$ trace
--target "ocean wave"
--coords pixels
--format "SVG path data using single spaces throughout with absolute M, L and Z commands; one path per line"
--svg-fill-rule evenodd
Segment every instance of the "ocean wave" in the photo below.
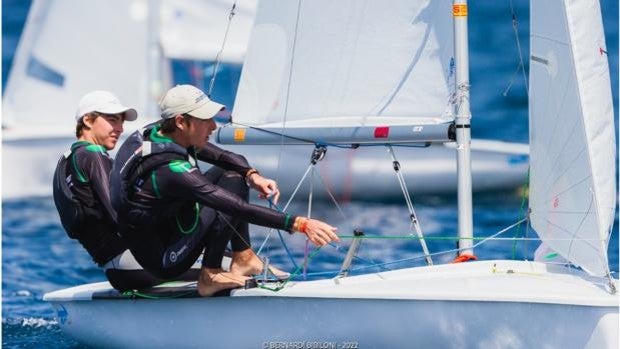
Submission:
M 37 328 L 37 329 L 41 328 L 50 329 L 58 326 L 58 322 L 54 319 L 49 319 L 33 317 L 27 317 L 25 318 L 16 318 L 2 319 L 3 326 L 12 326 L 33 328 Z
M 22 326 L 29 326 L 37 328 L 42 327 L 48 327 L 48 328 L 59 324 L 56 320 L 49 320 L 41 318 L 25 318 L 23 319 L 22 320 Z

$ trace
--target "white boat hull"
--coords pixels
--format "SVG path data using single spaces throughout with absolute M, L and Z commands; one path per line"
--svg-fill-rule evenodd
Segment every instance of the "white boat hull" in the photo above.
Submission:
M 245 299 L 229 298 L 109 302 L 112 304 L 65 304 L 64 308 L 68 316 L 62 325 L 63 330 L 82 343 L 99 347 L 132 348 L 285 348 L 280 344 L 291 344 L 290 348 L 305 348 L 311 343 L 323 344 L 322 348 L 343 348 L 346 343 L 355 343 L 360 348 L 536 348 L 552 347 L 559 348 L 613 348 L 614 338 L 590 338 L 597 328 L 607 331 L 618 325 L 617 310 L 612 309 L 511 302 L 433 301 L 409 300 L 295 298 L 291 299 L 272 297 L 261 298 L 254 297 Z
M 108 288 L 105 283 L 82 286 L 47 294 L 44 299 L 53 302 L 63 330 L 81 342 L 92 346 L 146 348 L 170 347 L 187 348 L 347 348 L 535 348 L 618 348 L 618 297 L 588 282 L 580 272 L 555 273 L 540 263 L 499 261 L 488 261 L 462 264 L 406 269 L 390 272 L 350 277 L 339 281 L 329 280 L 289 283 L 282 291 L 275 292 L 262 289 L 234 290 L 230 297 L 209 298 L 89 300 L 91 290 Z
M 341 200 L 379 200 L 389 198 L 401 199 L 402 195 L 389 155 L 383 147 L 371 147 L 355 150 L 330 148 L 325 159 L 318 164 L 318 170 L 332 194 Z M 51 138 L 12 138 L 5 132 L 2 147 L 2 195 L 3 199 L 16 199 L 35 196 L 50 196 L 52 177 L 59 156 L 67 150 L 74 140 L 71 136 Z M 528 165 L 527 145 L 487 141 L 479 141 L 472 154 L 473 187 L 475 191 L 509 190 L 525 185 Z M 455 150 L 440 144 L 425 148 L 396 148 L 396 153 L 411 194 L 440 194 L 451 193 L 456 190 L 456 179 Z M 285 198 L 291 195 L 310 163 L 312 147 L 294 146 L 283 149 L 281 155 L 279 146 L 224 146 L 228 149 L 246 156 L 251 164 L 267 176 L 277 179 Z M 314 193 L 316 198 L 328 198 L 326 190 L 319 183 L 319 179 L 315 179 Z M 310 187 L 308 179 L 302 186 L 298 195 L 307 195 Z

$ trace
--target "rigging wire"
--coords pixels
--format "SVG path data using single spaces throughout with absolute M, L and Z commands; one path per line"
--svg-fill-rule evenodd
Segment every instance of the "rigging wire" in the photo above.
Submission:
M 283 120 L 281 131 L 282 135 L 280 145 L 278 156 L 276 174 L 276 182 L 279 178 L 282 156 L 284 145 L 284 129 L 286 125 L 288 113 L 291 85 L 294 63 L 295 55 L 297 44 L 298 33 L 300 17 L 301 9 L 301 1 L 298 2 L 295 24 L 295 27 L 292 45 L 288 80 L 287 83 L 286 95 L 284 111 Z
M 423 235 L 418 219 L 413 206 L 412 200 L 407 188 L 404 177 L 400 169 L 400 163 L 397 159 L 392 147 L 388 145 L 387 147 L 388 151 L 392 158 L 393 162 L 393 168 L 395 171 L 409 211 L 410 217 L 410 231 L 414 227 L 419 239 L 422 249 L 424 253 L 427 257 L 426 259 L 427 265 L 433 265 L 432 259 L 429 255 L 429 251 L 425 241 Z
M 514 82 L 515 77 L 518 73 L 520 69 L 521 70 L 524 82 L 525 89 L 527 94 L 529 95 L 529 91 L 527 77 L 526 75 L 522 49 L 519 37 L 518 28 L 518 21 L 515 9 L 514 11 L 513 1 L 509 0 L 512 20 L 512 25 L 515 36 L 516 42 L 519 58 L 519 63 L 509 82 L 508 86 L 505 89 L 502 94 L 505 97 L 512 86 Z
M 236 4 L 236 0 L 233 4 L 228 17 L 228 21 L 226 29 L 221 47 L 216 56 L 215 63 L 213 66 L 213 74 L 209 86 L 207 94 L 208 97 L 211 98 L 212 92 L 216 78 L 218 72 L 222 54 L 224 50 L 232 20 L 235 15 Z
M 472 237 L 471 240 L 481 240 L 469 248 L 475 248 L 488 241 L 498 239 L 510 240 L 514 238 L 496 238 L 500 235 L 520 224 L 526 220 L 522 219 L 490 236 L 478 238 Z M 413 257 L 366 266 L 350 269 L 351 272 L 364 270 L 378 267 L 383 268 L 389 265 L 418 260 L 426 258 L 426 256 L 424 255 Z M 276 292 L 284 288 L 286 284 L 299 275 L 302 268 L 300 265 L 291 275 L 288 279 L 283 281 L 276 287 L 270 287 L 263 285 L 257 286 L 260 288 Z M 458 248 L 449 250 L 436 252 L 429 255 L 433 256 L 456 253 L 463 249 Z M 311 276 L 328 275 L 332 274 L 337 275 L 338 271 L 333 272 L 329 272 L 309 273 L 305 276 Z M 317 247 L 308 257 L 309 262 L 315 257 L 322 248 L 323 247 Z M 412 236 L 389 237 L 391 238 L 410 239 L 415 239 L 418 237 Z M 437 237 L 435 238 L 448 239 L 457 239 L 457 237 Z M 360 238 L 386 238 L 384 237 L 374 237 L 364 236 Z M 340 238 L 353 238 L 356 236 L 340 236 Z M 430 239 L 433 237 L 426 237 L 426 239 Z

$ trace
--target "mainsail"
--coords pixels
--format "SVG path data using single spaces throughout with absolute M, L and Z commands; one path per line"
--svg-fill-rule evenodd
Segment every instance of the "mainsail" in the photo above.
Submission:
M 566 259 L 593 275 L 604 276 L 608 274 L 607 249 L 616 204 L 614 115 L 613 110 L 606 48 L 599 4 L 593 1 L 531 1 L 531 46 L 530 69 L 530 155 L 531 167 L 530 214 L 532 225 L 546 245 Z
M 233 121 L 240 125 L 264 128 L 285 126 L 289 135 L 295 128 L 303 129 L 305 135 L 317 128 L 326 129 L 372 126 L 432 125 L 447 124 L 453 121 L 454 57 L 451 1 L 354 1 L 268 1 L 260 2 L 242 74 L 233 112 Z M 352 132 L 350 128 L 342 137 L 345 141 Z M 252 143 L 251 137 L 244 137 L 245 143 Z

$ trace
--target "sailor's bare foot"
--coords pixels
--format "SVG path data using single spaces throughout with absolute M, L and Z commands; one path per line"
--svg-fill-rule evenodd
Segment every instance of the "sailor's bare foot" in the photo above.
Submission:
M 235 274 L 230 272 L 226 272 L 219 268 L 214 269 L 202 267 L 200 276 L 197 285 L 197 290 L 200 296 L 206 297 L 211 296 L 220 291 L 240 287 L 245 285 L 245 281 L 250 278 L 244 276 Z
M 263 273 L 263 261 L 249 248 L 245 250 L 237 252 L 233 252 L 232 257 L 232 261 L 230 269 L 231 272 L 240 275 L 249 276 Z M 269 267 L 269 272 L 278 279 L 284 279 L 289 278 L 290 274 L 271 265 Z

